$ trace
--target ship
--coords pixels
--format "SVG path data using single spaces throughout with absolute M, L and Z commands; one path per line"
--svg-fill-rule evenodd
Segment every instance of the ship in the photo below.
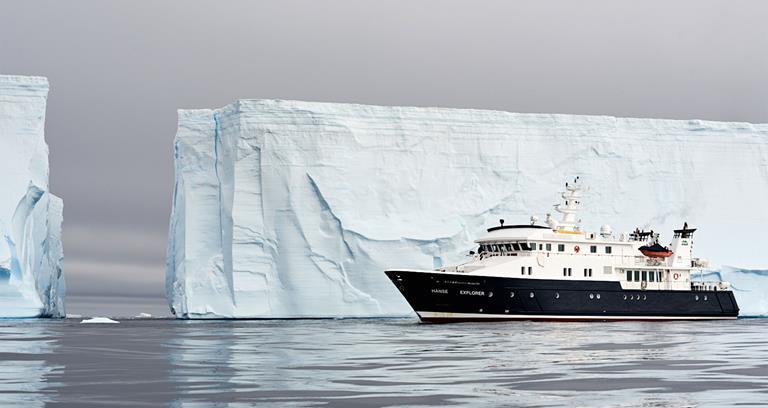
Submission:
M 703 272 L 709 268 L 708 260 L 692 256 L 694 229 L 684 223 L 682 228 L 673 230 L 672 242 L 666 247 L 659 244 L 660 233 L 637 229 L 633 232 L 615 235 L 609 225 L 600 226 L 599 232 L 583 232 L 579 215 L 585 190 L 578 176 L 573 182 L 566 184 L 561 196 L 564 202 L 553 206 L 563 217 L 558 221 L 548 213 L 543 226 L 534 215 L 527 224 L 505 225 L 503 218 L 498 225 L 487 229 L 487 234 L 476 240 L 477 247 L 468 253 L 469 259 L 463 263 L 431 270 L 391 269 L 384 272 L 423 322 L 494 321 L 522 320 L 561 321 L 611 321 L 706 320 L 737 319 L 739 308 L 729 283 L 724 281 L 704 281 Z

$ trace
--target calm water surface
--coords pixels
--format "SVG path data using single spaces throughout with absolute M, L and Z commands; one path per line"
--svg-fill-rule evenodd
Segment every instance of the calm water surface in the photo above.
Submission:
M 130 406 L 448 406 L 604 406 L 621 407 L 768 406 L 768 319 L 750 319 L 726 322 L 662 323 L 513 323 L 426 325 L 409 320 L 182 321 L 168 320 L 123 320 L 119 325 L 89 325 L 70 320 L 0 321 L 0 406 L 85 406 L 89 405 Z

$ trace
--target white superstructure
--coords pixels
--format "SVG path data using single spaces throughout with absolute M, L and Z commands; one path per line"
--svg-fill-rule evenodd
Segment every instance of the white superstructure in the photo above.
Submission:
M 681 229 L 675 231 L 671 242 L 666 249 L 672 252 L 671 256 L 664 257 L 647 256 L 640 252 L 640 248 L 657 243 L 659 234 L 652 232 L 636 231 L 615 236 L 609 225 L 603 225 L 598 233 L 582 231 L 577 215 L 581 208 L 583 189 L 578 177 L 571 183 L 566 183 L 566 191 L 561 194 L 564 202 L 555 206 L 555 210 L 563 215 L 561 220 L 555 220 L 547 213 L 546 226 L 535 225 L 536 217 L 531 217 L 531 225 L 504 225 L 504 220 L 500 220 L 500 225 L 489 229 L 487 235 L 475 241 L 479 246 L 477 253 L 472 252 L 472 261 L 459 265 L 437 269 L 443 272 L 465 273 L 474 275 L 556 280 L 618 281 L 623 289 L 632 290 L 726 290 L 730 285 L 726 282 L 710 282 L 696 281 L 695 276 L 708 266 L 708 261 L 692 257 L 694 229 L 688 229 L 687 224 Z

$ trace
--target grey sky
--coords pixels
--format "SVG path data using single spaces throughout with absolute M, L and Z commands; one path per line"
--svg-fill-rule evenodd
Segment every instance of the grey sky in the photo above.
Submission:
M 172 146 L 178 108 L 219 107 L 239 98 L 277 98 L 378 104 L 485 108 L 512 111 L 768 122 L 768 3 L 743 1 L 463 1 L 168 1 L 146 2 L 124 1 L 4 1 L 0 13 L 0 73 L 48 76 L 51 84 L 46 131 L 50 150 L 52 191 L 65 199 L 65 270 L 70 297 L 69 312 L 97 314 L 100 306 L 87 295 L 132 296 L 122 313 L 165 310 L 162 304 L 165 243 L 173 179 Z

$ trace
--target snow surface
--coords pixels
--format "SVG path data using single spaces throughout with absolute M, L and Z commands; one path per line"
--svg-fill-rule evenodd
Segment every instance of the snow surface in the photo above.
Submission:
M 382 272 L 388 268 L 430 268 L 463 260 L 476 238 L 503 217 L 510 223 L 525 223 L 533 213 L 542 219 L 557 201 L 563 182 L 579 174 L 590 188 L 584 200 L 583 226 L 592 231 L 607 223 L 616 231 L 629 231 L 637 227 L 661 231 L 663 240 L 671 239 L 671 229 L 681 227 L 684 221 L 697 228 L 695 254 L 719 264 L 758 269 L 767 267 L 762 227 L 768 224 L 768 214 L 763 205 L 768 195 L 768 125 L 687 120 L 632 119 L 601 116 L 523 114 L 484 110 L 374 106 L 273 100 L 243 100 L 216 110 L 181 110 L 175 145 L 176 178 L 169 236 L 167 267 L 167 296 L 173 312 L 178 317 L 354 317 L 411 315 L 411 309 Z M 735 292 L 743 310 L 752 312 L 755 299 L 765 298 L 768 285 L 757 277 L 754 297 Z
M 61 245 L 62 201 L 48 191 L 48 147 L 44 139 L 44 124 L 48 85 L 47 79 L 39 77 L 9 76 L 0 75 L 0 170 L 0 294 L 0 317 L 60 317 L 65 315 L 64 304 L 65 287 L 62 271 L 63 254 Z

